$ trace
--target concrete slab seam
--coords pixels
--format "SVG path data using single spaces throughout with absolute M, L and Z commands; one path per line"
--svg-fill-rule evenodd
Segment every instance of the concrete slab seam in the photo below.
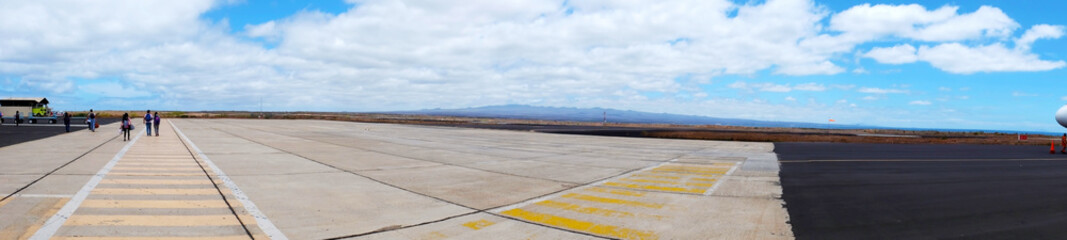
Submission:
M 66 163 L 56 168 L 26 185 L 18 189 L 4 197 L 0 198 L 0 202 L 4 201 L 10 198 L 14 195 L 22 191 L 35 184 L 46 177 L 54 174 L 54 173 L 78 160 L 99 148 L 106 144 L 112 140 L 116 139 L 119 136 L 115 136 L 103 142 L 95 147 Z M 5 175 L 13 175 L 11 174 L 2 174 Z
M 197 147 L 173 122 L 169 122 L 175 131 L 195 152 L 206 163 L 211 167 L 216 174 L 231 191 L 231 192 L 242 204 L 251 216 L 255 217 L 258 227 L 271 239 L 286 240 L 288 239 L 258 208 L 238 187 L 231 179 L 204 154 L 202 150 Z
M 130 141 L 103 167 L 93 176 L 90 179 L 62 208 L 46 221 L 42 227 L 32 236 L 28 239 L 35 240 L 42 240 L 51 238 L 67 220 L 77 209 L 90 193 L 103 179 L 127 152 L 140 138 L 146 130 L 142 130 Z
M 540 180 L 569 184 L 578 184 L 578 183 L 549 179 L 526 176 L 503 172 L 494 171 L 455 164 L 445 162 L 433 161 L 421 159 L 415 159 L 386 152 L 375 150 L 343 145 L 311 139 L 278 133 L 273 133 L 275 134 L 319 143 L 336 146 L 344 148 L 361 150 L 381 154 L 420 161 L 440 164 L 448 166 L 458 167 L 467 169 L 511 176 L 516 177 Z M 256 129 L 247 127 L 231 124 L 231 126 L 239 127 L 248 129 Z M 413 167 L 417 169 L 421 167 Z M 225 132 L 224 130 L 218 130 Z M 233 135 L 235 134 L 229 133 Z
M 723 181 L 717 181 L 714 186 L 706 191 L 703 195 L 705 196 L 709 196 L 715 192 L 718 188 L 726 182 L 726 177 L 730 176 L 733 172 L 735 172 L 740 165 L 742 165 L 742 163 L 737 163 L 739 164 L 736 164 L 728 171 L 723 175 L 722 176 Z

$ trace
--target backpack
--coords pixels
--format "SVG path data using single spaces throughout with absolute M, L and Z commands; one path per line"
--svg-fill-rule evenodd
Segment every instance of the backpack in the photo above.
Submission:
M 121 125 L 122 129 L 130 129 L 131 125 L 128 120 L 123 120 Z

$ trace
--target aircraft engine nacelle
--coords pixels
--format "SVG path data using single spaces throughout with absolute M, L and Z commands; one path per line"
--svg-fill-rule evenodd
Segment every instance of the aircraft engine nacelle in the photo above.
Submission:
M 1058 110 L 1055 117 L 1058 123 L 1062 126 L 1067 127 L 1067 105 L 1065 105 Z

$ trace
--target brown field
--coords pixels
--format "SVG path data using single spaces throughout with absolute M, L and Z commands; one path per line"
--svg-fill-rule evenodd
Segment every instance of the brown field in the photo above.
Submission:
M 164 118 L 228 118 L 251 119 L 308 119 L 378 123 L 425 125 L 496 129 L 556 133 L 681 139 L 771 142 L 829 142 L 852 143 L 932 144 L 985 144 L 1008 145 L 1047 145 L 1054 139 L 1058 141 L 1058 137 L 1043 135 L 1030 135 L 1028 141 L 1019 141 L 1016 133 L 951 132 L 933 131 L 915 131 L 880 129 L 821 129 L 752 127 L 705 125 L 700 126 L 684 125 L 583 122 L 461 117 L 364 113 L 276 112 L 259 113 L 249 112 L 161 112 Z M 102 111 L 97 113 L 104 117 L 120 117 L 124 111 Z M 131 111 L 131 117 L 144 116 L 142 111 Z

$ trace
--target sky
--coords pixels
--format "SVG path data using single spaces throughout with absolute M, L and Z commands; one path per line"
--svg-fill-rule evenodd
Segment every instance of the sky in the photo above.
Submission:
M 603 108 L 759 120 L 865 125 L 914 128 L 1062 131 L 1052 115 L 1067 102 L 1067 74 L 1066 1 L 864 1 L 788 0 L 744 1 L 718 0 L 472 0 L 464 1 L 394 0 L 295 1 L 287 0 L 194 0 L 172 1 L 140 0 L 0 0 L 0 97 L 47 97 L 55 110 L 117 109 L 291 111 L 391 111 L 518 104 L 557 107 Z

